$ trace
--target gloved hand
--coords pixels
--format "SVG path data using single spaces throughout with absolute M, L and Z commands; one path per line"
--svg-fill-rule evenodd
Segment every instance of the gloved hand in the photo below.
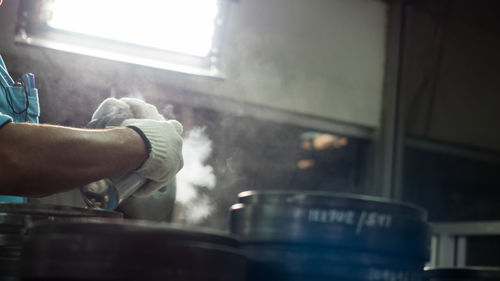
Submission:
M 125 98 L 127 97 L 121 99 L 118 101 L 122 102 L 128 106 L 134 117 L 132 118 L 145 119 L 149 119 L 158 120 L 162 121 L 165 120 L 164 116 L 160 114 L 155 106 L 151 104 L 145 102 L 139 99 L 133 98 Z
M 133 98 L 123 98 L 119 99 L 113 98 L 107 98 L 100 104 L 92 116 L 92 120 L 88 125 L 88 127 L 95 128 L 104 128 L 108 126 L 119 126 L 124 120 L 133 118 L 142 119 L 150 119 L 163 121 L 165 120 L 164 116 L 160 114 L 155 106 L 147 103 L 139 99 Z M 161 186 L 157 187 L 155 183 L 150 180 L 145 186 L 141 187 L 139 191 L 134 194 L 137 196 L 146 196 L 155 190 L 161 188 Z M 110 179 L 115 182 L 127 175 L 121 175 Z M 182 127 L 180 123 L 176 122 L 179 126 L 181 133 L 182 131 Z M 178 171 L 174 171 L 174 175 Z
M 130 127 L 138 132 L 144 140 L 149 151 L 149 155 L 145 162 L 135 171 L 141 176 L 149 180 L 134 195 L 139 197 L 149 195 L 158 189 L 166 185 L 172 181 L 178 171 L 183 167 L 182 146 L 182 139 L 181 134 L 183 130 L 182 125 L 176 120 L 161 121 L 149 119 L 127 119 L 120 125 Z
M 135 117 L 132 110 L 128 104 L 120 100 L 113 98 L 107 98 L 101 103 L 93 114 L 91 120 L 86 127 L 93 128 L 104 128 L 108 126 L 118 126 L 126 119 L 134 118 Z
M 135 118 L 142 119 L 165 120 L 164 116 L 160 114 L 155 106 L 135 98 L 123 98 L 119 99 L 113 98 L 107 98 L 101 103 L 93 114 L 92 119 L 88 127 L 95 128 L 104 128 L 107 126 L 118 126 L 126 119 Z

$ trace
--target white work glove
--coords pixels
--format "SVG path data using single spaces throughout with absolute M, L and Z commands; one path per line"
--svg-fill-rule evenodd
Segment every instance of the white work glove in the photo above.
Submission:
M 123 98 L 119 99 L 113 98 L 107 98 L 101 103 L 93 114 L 89 127 L 96 128 L 104 128 L 107 126 L 117 126 L 126 119 L 136 118 L 141 119 L 165 120 L 164 116 L 160 114 L 155 106 L 135 98 Z
M 134 195 L 140 197 L 149 195 L 172 181 L 179 170 L 183 167 L 182 146 L 182 139 L 181 134 L 183 130 L 182 125 L 176 120 L 161 121 L 149 119 L 127 119 L 120 125 L 130 127 L 140 134 L 144 141 L 149 151 L 149 156 L 141 166 L 135 172 L 148 180 Z
M 145 102 L 139 99 L 133 98 L 122 98 L 118 101 L 122 102 L 128 106 L 132 113 L 134 117 L 132 118 L 145 119 L 149 119 L 158 120 L 162 121 L 165 120 L 164 116 L 160 114 L 155 106 L 151 104 Z
M 92 118 L 87 127 L 94 128 L 104 128 L 108 126 L 118 126 L 126 119 L 134 118 L 135 117 L 132 110 L 128 104 L 120 100 L 113 98 L 108 98 L 101 103 L 93 114 Z
M 92 116 L 92 120 L 88 126 L 94 128 L 104 128 L 108 126 L 119 126 L 124 120 L 133 118 L 142 119 L 150 119 L 162 121 L 165 120 L 164 116 L 160 114 L 155 106 L 135 98 L 122 98 L 118 99 L 114 98 L 107 98 L 100 104 Z M 140 188 L 138 192 L 135 193 L 136 196 L 147 196 L 155 190 L 161 188 L 161 186 L 156 186 L 157 184 L 150 180 L 147 184 Z M 121 175 L 110 179 L 113 181 L 117 181 L 125 175 Z M 182 126 L 177 122 L 173 122 L 180 128 L 180 132 L 182 132 Z M 159 181 L 158 185 L 161 185 Z

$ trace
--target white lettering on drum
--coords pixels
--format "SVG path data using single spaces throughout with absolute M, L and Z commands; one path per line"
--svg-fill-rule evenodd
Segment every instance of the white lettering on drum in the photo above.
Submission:
M 353 210 L 329 209 L 314 208 L 309 210 L 308 213 L 307 221 L 315 223 L 335 224 L 356 225 L 356 234 L 360 234 L 364 228 L 390 228 L 392 224 L 392 215 L 388 214 L 371 211 L 365 211 L 357 212 Z

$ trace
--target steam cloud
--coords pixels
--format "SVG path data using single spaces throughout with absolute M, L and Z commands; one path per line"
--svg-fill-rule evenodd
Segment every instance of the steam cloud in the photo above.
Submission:
M 212 142 L 208 137 L 203 127 L 195 127 L 186 134 L 183 145 L 184 168 L 178 173 L 176 178 L 177 184 L 177 194 L 176 199 L 177 203 L 182 205 L 183 211 L 179 214 L 179 218 L 189 224 L 195 224 L 208 217 L 215 207 L 215 203 L 207 195 L 202 193 L 204 189 L 212 190 L 216 184 L 216 179 L 213 167 L 205 164 L 212 151 Z

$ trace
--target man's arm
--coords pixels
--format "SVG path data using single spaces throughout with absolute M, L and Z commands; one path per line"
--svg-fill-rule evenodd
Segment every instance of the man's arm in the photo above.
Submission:
M 138 168 L 148 156 L 146 145 L 140 135 L 132 129 L 124 127 L 119 127 L 111 129 L 93 130 L 72 128 L 48 125 L 39 125 L 23 123 L 9 123 L 0 128 L 0 194 L 17 195 L 31 197 L 40 197 L 78 187 L 90 182 L 104 178 L 124 174 Z

